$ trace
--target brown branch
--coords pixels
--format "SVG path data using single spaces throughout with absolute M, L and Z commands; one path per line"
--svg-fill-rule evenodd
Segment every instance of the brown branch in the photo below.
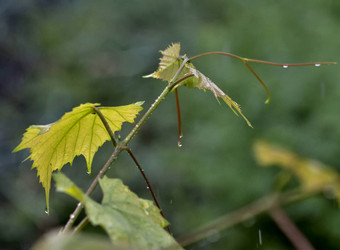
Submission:
M 160 211 L 160 213 L 165 220 L 165 217 L 161 208 L 156 197 L 151 185 L 144 171 L 144 169 L 142 169 L 139 163 L 133 154 L 131 150 L 132 149 L 125 147 L 127 148 L 124 148 L 128 153 L 133 160 L 143 177 L 147 185 L 147 187 L 151 194 L 156 205 Z M 172 233 L 169 226 L 167 226 L 167 229 L 170 235 L 172 235 Z
M 315 249 L 312 245 L 308 240 L 289 217 L 283 209 L 279 207 L 276 207 L 269 211 L 269 214 L 274 221 L 280 229 L 286 236 L 290 241 L 295 248 L 299 250 L 313 250 Z
M 178 128 L 178 147 L 181 147 L 182 145 L 181 140 L 183 136 L 181 120 L 180 107 L 178 93 L 177 87 L 175 90 L 176 104 L 177 112 Z

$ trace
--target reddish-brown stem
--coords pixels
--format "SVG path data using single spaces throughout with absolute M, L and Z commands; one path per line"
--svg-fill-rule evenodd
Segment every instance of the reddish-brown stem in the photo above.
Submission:
M 262 80 L 257 74 L 250 66 L 245 60 L 244 63 L 246 66 L 258 80 L 265 89 L 267 93 L 268 97 L 266 101 L 265 102 L 266 104 L 270 102 L 271 96 L 271 95 L 269 90 Z
M 182 146 L 181 139 L 183 136 L 181 120 L 180 107 L 178 93 L 177 87 L 175 90 L 176 104 L 177 111 L 178 127 L 178 147 L 181 147 Z
M 279 207 L 274 207 L 269 213 L 271 217 L 277 225 L 290 241 L 296 249 L 301 250 L 313 250 L 315 249 L 308 240 L 289 217 L 283 209 Z
M 232 57 L 238 59 L 242 61 L 253 62 L 258 63 L 271 65 L 276 66 L 293 66 L 308 66 L 312 65 L 316 66 L 332 64 L 337 64 L 337 62 L 322 62 L 302 63 L 288 63 L 290 64 L 284 63 L 278 63 L 266 61 L 261 60 L 253 59 L 246 58 L 229 53 L 225 52 L 206 52 L 189 58 L 189 61 L 191 61 L 198 58 L 203 56 L 216 54 L 217 55 L 222 55 Z
M 268 95 L 268 97 L 265 103 L 269 103 L 270 99 L 270 94 L 269 90 L 262 80 L 261 79 L 249 65 L 247 62 L 251 62 L 265 64 L 276 66 L 280 66 L 285 68 L 299 66 L 308 66 L 312 65 L 317 66 L 331 64 L 337 64 L 337 62 L 322 62 L 302 63 L 290 63 L 288 64 L 278 63 L 266 61 L 241 57 L 230 53 L 224 52 L 206 52 L 189 58 L 189 62 L 200 57 L 206 56 L 209 55 L 222 55 L 232 57 L 241 60 L 245 65 L 258 80 L 265 89 Z
M 156 197 L 154 192 L 148 179 L 145 174 L 144 170 L 141 167 L 139 163 L 133 154 L 130 148 L 126 147 L 127 148 L 124 148 L 128 153 L 133 160 L 137 167 L 141 173 L 147 185 L 147 187 L 151 194 L 156 205 L 160 211 L 160 213 L 164 219 L 165 217 Z M 170 235 L 172 235 L 172 233 L 169 226 L 166 227 Z

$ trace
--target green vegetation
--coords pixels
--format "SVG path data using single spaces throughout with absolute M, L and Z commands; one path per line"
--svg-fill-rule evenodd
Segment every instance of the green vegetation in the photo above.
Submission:
M 112 156 L 112 144 L 105 143 L 92 159 L 91 174 L 87 174 L 89 161 L 83 157 L 71 157 L 72 167 L 65 165 L 61 170 L 85 194 L 89 188 L 89 184 L 100 177 L 100 168 L 107 166 L 106 179 L 120 179 L 135 194 L 147 200 L 156 198 L 175 238 L 187 247 L 197 249 L 291 249 L 295 242 L 280 225 L 280 218 L 291 222 L 315 249 L 337 249 L 339 245 L 338 176 L 339 168 L 338 157 L 340 133 L 338 109 L 340 88 L 338 66 L 300 67 L 262 65 L 241 59 L 254 58 L 278 62 L 299 62 L 338 61 L 340 19 L 337 14 L 340 7 L 337 1 L 288 1 L 282 2 L 226 1 L 185 1 L 157 2 L 147 0 L 143 2 L 104 1 L 96 4 L 92 1 L 48 3 L 5 1 L 1 8 L 0 62 L 1 70 L 0 101 L 2 108 L 0 126 L 1 156 L 0 171 L 0 242 L 4 249 L 28 249 L 46 232 L 71 222 L 79 233 L 71 236 L 72 226 L 59 239 L 51 232 L 43 238 L 66 246 L 80 240 L 82 245 L 89 246 L 100 239 L 103 249 L 111 243 L 94 234 L 105 235 L 105 228 L 93 225 L 82 209 L 76 217 L 72 212 L 77 205 L 74 199 L 64 194 L 56 193 L 55 181 L 51 181 L 49 215 L 45 214 L 44 190 L 38 182 L 34 161 L 20 162 L 27 157 L 27 151 L 10 154 L 19 143 L 19 136 L 31 124 L 50 124 L 30 128 L 43 138 L 64 114 L 83 103 L 103 103 L 88 115 L 96 119 L 106 139 L 113 141 L 100 114 L 102 107 L 118 106 L 144 100 L 143 109 L 134 120 L 136 124 L 124 123 L 120 131 L 115 133 L 116 147 L 120 149 L 119 157 Z M 157 68 L 158 50 L 181 40 L 181 56 L 185 53 L 190 61 L 182 67 L 191 74 L 186 85 L 194 88 L 186 88 L 180 84 L 164 99 L 143 126 L 135 127 L 167 85 L 156 80 L 140 78 Z M 240 55 L 239 60 L 224 56 L 212 55 L 195 58 L 195 54 L 207 51 L 221 51 Z M 246 116 L 253 129 L 229 112 L 222 97 L 227 97 L 237 116 Z M 266 94 L 248 69 L 253 70 L 263 86 L 272 93 L 270 104 L 264 105 Z M 135 166 L 142 167 L 152 186 L 153 198 Z M 95 188 L 90 197 L 101 206 L 102 196 L 101 188 Z M 177 96 L 182 106 L 176 120 L 176 103 L 173 96 Z M 270 160 L 269 155 L 279 155 L 283 161 Z M 259 168 L 263 165 L 277 166 L 282 168 Z M 224 102 L 219 105 L 212 95 Z M 116 161 L 111 168 L 108 160 Z M 209 90 L 207 94 L 196 89 Z M 185 57 L 179 59 L 181 66 Z

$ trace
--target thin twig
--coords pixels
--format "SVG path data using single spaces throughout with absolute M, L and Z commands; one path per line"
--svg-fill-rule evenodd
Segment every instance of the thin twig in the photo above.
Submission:
M 307 192 L 299 189 L 295 190 L 289 191 L 288 192 L 279 194 L 270 194 L 242 208 L 241 208 L 234 212 L 229 213 L 205 225 L 199 229 L 187 235 L 178 238 L 177 241 L 184 247 L 204 239 L 217 233 L 222 230 L 223 230 L 247 220 L 265 212 L 269 211 L 275 207 L 282 205 L 289 204 L 309 197 L 317 192 L 316 190 L 312 190 Z
M 299 250 L 313 250 L 315 249 L 312 245 L 299 229 L 297 227 L 295 224 L 289 217 L 283 209 L 279 207 L 275 207 L 269 211 L 269 214 L 274 221 L 277 225 L 290 241 L 295 248 Z
M 225 52 L 206 52 L 189 58 L 189 62 L 190 61 L 197 59 L 197 58 L 209 55 L 222 55 L 231 57 L 242 61 L 245 65 L 257 79 L 265 89 L 268 95 L 268 97 L 265 103 L 269 103 L 270 99 L 270 94 L 269 90 L 262 80 L 257 74 L 249 65 L 247 62 L 251 62 L 263 64 L 266 64 L 274 66 L 280 66 L 285 68 L 299 66 L 308 66 L 312 65 L 317 66 L 332 64 L 337 64 L 337 62 L 322 62 L 302 63 L 287 63 L 289 64 L 278 63 L 260 60 L 246 58 L 229 53 Z
M 176 105 L 177 111 L 178 127 L 178 147 L 181 147 L 182 145 L 181 140 L 183 136 L 181 120 L 180 106 L 179 102 L 178 91 L 176 87 L 175 91 Z
M 73 233 L 76 233 L 80 231 L 88 224 L 89 220 L 88 216 L 87 216 L 85 217 L 84 217 L 82 221 L 77 225 L 73 231 Z
M 253 62 L 258 63 L 271 65 L 276 66 L 281 66 L 281 67 L 285 66 L 289 67 L 289 66 L 293 67 L 298 66 L 309 66 L 313 65 L 316 66 L 333 64 L 337 64 L 337 62 L 322 62 L 302 63 L 277 63 L 268 61 L 253 59 L 251 59 L 243 57 L 229 53 L 225 52 L 206 52 L 189 58 L 189 62 L 190 61 L 197 59 L 197 58 L 209 55 L 222 55 L 232 57 L 238 59 L 242 61 Z
M 148 189 L 150 192 L 156 205 L 160 211 L 160 213 L 165 220 L 165 217 L 161 208 L 156 197 L 151 185 L 144 171 L 144 169 L 142 169 L 139 163 L 133 154 L 130 148 L 125 148 L 125 149 L 133 160 L 143 177 L 147 185 Z M 170 235 L 172 235 L 172 233 L 169 226 L 167 226 L 167 229 Z

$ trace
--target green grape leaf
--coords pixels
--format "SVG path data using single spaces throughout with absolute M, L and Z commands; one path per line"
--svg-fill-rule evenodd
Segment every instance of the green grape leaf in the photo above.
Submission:
M 148 78 L 150 77 L 170 82 L 175 75 L 178 70 L 186 57 L 184 54 L 184 56 L 180 56 L 180 43 L 176 43 L 171 45 L 165 50 L 164 51 L 160 51 L 163 56 L 160 60 L 159 66 L 157 70 L 154 72 L 146 76 L 144 76 L 144 78 Z M 183 68 L 181 73 L 179 74 L 177 78 L 179 78 L 185 75 L 189 71 L 185 68 Z
M 117 179 L 112 179 L 105 177 L 98 181 L 103 192 L 103 199 L 101 205 L 83 193 L 79 193 L 80 189 L 61 173 L 57 173 L 53 175 L 58 190 L 67 193 L 83 203 L 90 221 L 95 226 L 100 225 L 107 233 L 115 246 L 122 246 L 140 249 L 182 249 L 174 239 L 162 228 L 169 224 L 161 215 L 159 210 L 151 201 L 139 198 L 137 195 L 130 191 L 128 187 L 123 184 L 121 180 Z
M 238 117 L 239 113 L 251 128 L 252 126 L 251 124 L 243 114 L 239 105 L 239 104 L 234 101 L 227 95 L 215 84 L 207 77 L 195 68 L 193 64 L 187 61 L 175 80 L 191 74 L 194 76 L 189 78 L 182 81 L 181 83 L 174 87 L 174 89 L 180 86 L 195 87 L 203 90 L 207 90 L 212 91 L 216 99 L 221 98 L 230 108 Z M 163 80 L 170 82 L 173 79 L 183 62 L 188 59 L 186 55 L 180 56 L 180 44 L 176 43 L 171 45 L 164 51 L 160 51 L 163 56 L 160 60 L 159 66 L 157 70 L 151 74 L 143 77 L 147 78 L 150 77 Z
M 263 166 L 272 166 L 276 165 L 290 172 L 298 178 L 304 190 L 311 192 L 330 190 L 334 195 L 340 204 L 340 175 L 330 167 L 316 160 L 302 157 L 288 150 L 264 141 L 259 140 L 254 145 L 255 156 L 258 163 Z
M 74 234 L 70 232 L 61 233 L 56 230 L 54 230 L 47 233 L 40 238 L 30 249 L 33 250 L 73 250 L 77 249 L 86 250 L 91 250 L 95 249 L 100 250 L 112 250 L 113 248 L 112 244 L 109 239 L 105 235 L 101 235 L 93 233 L 78 232 Z M 132 250 L 123 247 L 119 247 L 116 249 L 123 250 Z
M 32 168 L 36 168 L 41 183 L 45 190 L 47 211 L 49 211 L 49 193 L 51 182 L 51 175 L 54 170 L 60 170 L 65 164 L 69 163 L 72 165 L 73 159 L 77 156 L 83 155 L 86 159 L 88 172 L 90 173 L 93 158 L 98 149 L 105 142 L 111 139 L 98 115 L 94 111 L 94 107 L 100 104 L 85 103 L 75 108 L 70 112 L 66 113 L 61 119 L 54 123 L 46 125 L 34 125 L 29 127 L 24 134 L 21 143 L 15 148 L 13 152 L 28 148 L 30 149 L 30 156 L 26 159 L 30 159 L 34 162 Z M 128 122 L 133 123 L 136 116 L 142 109 L 142 102 L 129 105 L 116 107 L 99 107 L 99 109 L 107 121 L 110 127 L 113 132 L 120 130 L 123 122 Z
M 239 104 L 234 101 L 227 95 L 213 82 L 207 77 L 199 71 L 193 67 L 193 65 L 189 63 L 185 67 L 189 70 L 189 74 L 193 74 L 193 77 L 186 79 L 182 84 L 187 86 L 189 87 L 193 87 L 198 88 L 204 90 L 208 90 L 212 92 L 217 100 L 220 98 L 225 102 L 236 115 L 240 114 L 244 119 L 247 122 L 248 126 L 252 127 L 252 125 L 251 124 L 243 114 L 239 105 Z

